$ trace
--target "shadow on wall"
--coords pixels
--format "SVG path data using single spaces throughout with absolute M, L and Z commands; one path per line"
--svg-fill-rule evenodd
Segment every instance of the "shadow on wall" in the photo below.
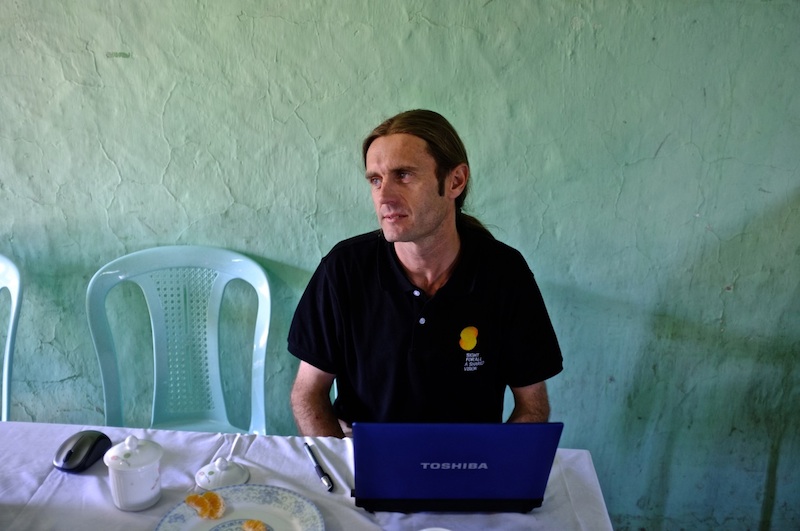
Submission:
M 800 443 L 797 405 L 800 401 L 800 275 L 798 242 L 791 235 L 792 227 L 800 226 L 800 195 L 773 214 L 750 222 L 743 233 L 726 241 L 715 240 L 715 247 L 699 253 L 685 278 L 674 279 L 664 292 L 666 297 L 658 306 L 664 310 L 653 317 L 649 344 L 644 346 L 634 368 L 620 425 L 623 445 L 641 456 L 642 495 L 636 505 L 655 528 L 666 525 L 665 516 L 680 516 L 714 527 L 724 525 L 754 525 L 754 515 L 758 513 L 760 530 L 798 519 L 791 500 L 797 496 L 786 472 L 796 467 Z M 736 279 L 731 284 L 719 280 L 728 276 Z
M 277 435 L 297 435 L 289 399 L 291 388 L 299 361 L 288 352 L 287 345 L 288 331 L 298 302 L 313 272 L 257 256 L 250 256 L 267 271 L 272 295 L 272 316 L 267 354 L 266 381 L 266 405 L 268 424 Z

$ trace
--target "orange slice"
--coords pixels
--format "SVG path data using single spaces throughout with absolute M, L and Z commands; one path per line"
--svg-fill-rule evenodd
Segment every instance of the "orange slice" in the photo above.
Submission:
M 219 519 L 225 513 L 225 503 L 221 496 L 215 492 L 211 491 L 207 491 L 201 495 L 193 493 L 188 495 L 185 500 L 188 506 L 194 509 L 202 519 Z
M 246 520 L 242 525 L 243 531 L 268 531 L 268 526 L 263 522 L 259 520 Z
M 209 502 L 201 495 L 192 493 L 188 495 L 185 499 L 186 504 L 197 512 L 200 517 L 205 518 L 205 516 L 210 510 Z
M 211 491 L 207 491 L 204 495 L 205 498 L 208 499 L 210 506 L 210 519 L 218 519 L 222 517 L 224 513 L 226 508 L 225 503 L 223 499 L 220 495 L 215 492 Z

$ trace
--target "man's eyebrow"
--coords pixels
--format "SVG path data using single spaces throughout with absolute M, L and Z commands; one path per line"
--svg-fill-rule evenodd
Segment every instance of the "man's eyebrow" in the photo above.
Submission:
M 389 174 L 396 174 L 409 172 L 413 172 L 417 171 L 417 166 L 411 165 L 400 165 L 402 166 L 393 167 L 388 170 Z M 381 175 L 381 172 L 375 171 L 369 171 L 365 173 L 365 178 L 368 180 Z
M 412 172 L 417 171 L 418 167 L 413 165 L 404 165 L 390 170 L 394 173 L 408 172 Z

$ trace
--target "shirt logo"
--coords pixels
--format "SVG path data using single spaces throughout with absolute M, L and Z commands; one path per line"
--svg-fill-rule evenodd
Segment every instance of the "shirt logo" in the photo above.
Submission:
M 460 336 L 459 344 L 462 349 L 466 351 L 472 350 L 477 346 L 477 341 L 478 331 L 476 327 L 472 326 L 468 326 L 461 331 Z
M 463 368 L 464 372 L 472 372 L 477 371 L 479 367 L 483 366 L 485 362 L 479 352 L 473 352 L 477 345 L 478 329 L 473 326 L 467 326 L 461 331 L 460 336 L 459 345 L 465 352 L 465 360 Z

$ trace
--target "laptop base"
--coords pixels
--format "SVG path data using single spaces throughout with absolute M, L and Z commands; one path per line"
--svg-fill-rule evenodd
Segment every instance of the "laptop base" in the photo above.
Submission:
M 482 512 L 487 513 L 504 512 L 527 513 L 541 506 L 543 500 L 520 499 L 411 499 L 407 498 L 395 499 L 364 499 L 356 496 L 355 505 L 363 508 L 371 512 L 381 511 L 392 512 L 467 512 L 471 513 Z

